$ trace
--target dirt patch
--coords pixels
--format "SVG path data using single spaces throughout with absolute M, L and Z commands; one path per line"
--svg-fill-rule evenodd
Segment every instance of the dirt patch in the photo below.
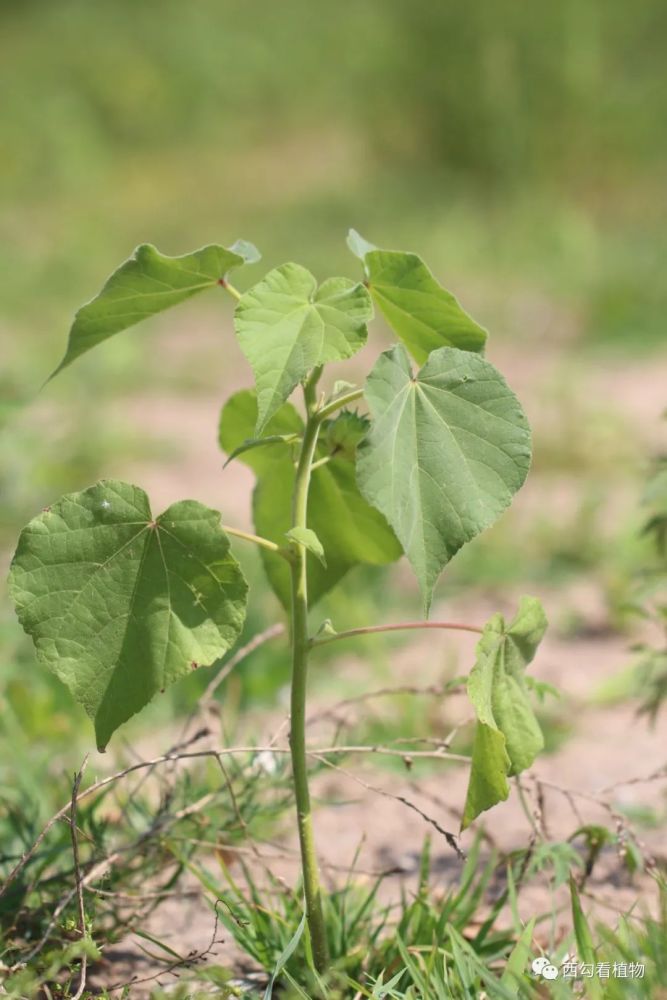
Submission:
M 509 799 L 475 827 L 485 829 L 484 856 L 493 848 L 504 853 L 524 849 L 529 842 L 564 841 L 580 826 L 597 823 L 613 829 L 627 809 L 653 808 L 666 789 L 667 769 L 664 734 L 647 726 L 628 706 L 597 707 L 589 701 L 600 680 L 628 662 L 627 638 L 613 634 L 602 637 L 565 639 L 553 634 L 545 640 L 532 671 L 538 678 L 552 682 L 566 691 L 566 711 L 575 717 L 575 732 L 557 751 L 540 757 L 531 772 L 521 777 L 524 805 L 514 786 Z M 381 768 L 368 756 L 349 756 L 335 769 L 316 778 L 313 791 L 317 805 L 315 822 L 324 880 L 329 887 L 340 885 L 354 866 L 356 880 L 368 884 L 382 872 L 387 874 L 378 898 L 385 903 L 397 902 L 402 891 L 415 891 L 422 842 L 428 834 L 432 840 L 432 890 L 444 896 L 457 886 L 463 864 L 436 826 L 457 835 L 467 782 L 467 767 L 445 766 L 425 775 Z M 585 886 L 586 908 L 595 917 L 613 923 L 615 915 L 637 905 L 655 907 L 654 883 L 647 875 L 630 875 L 616 845 L 602 851 Z M 213 918 L 210 905 L 199 895 L 185 901 L 170 901 L 154 913 L 145 929 L 182 954 L 201 949 L 211 938 Z M 392 658 L 392 684 L 415 683 L 414 663 L 421 663 L 419 683 L 425 686 L 443 679 L 437 665 L 455 657 L 461 664 L 471 662 L 475 637 L 439 638 L 443 656 L 434 656 L 433 639 L 407 643 Z M 519 895 L 519 911 L 523 920 L 555 908 L 556 917 L 549 931 L 559 937 L 570 927 L 567 887 L 555 888 L 551 876 L 536 877 Z M 104 979 L 118 982 L 125 975 L 153 976 L 160 970 L 135 948 L 137 942 L 130 937 L 119 946 L 109 949 Z M 367 703 L 326 714 L 331 705 L 321 700 L 311 707 L 311 716 L 321 718 L 310 730 L 311 745 L 328 746 L 343 717 L 352 731 L 368 710 Z M 291 834 L 277 844 L 259 846 L 275 875 L 293 886 L 298 879 L 297 842 Z M 228 932 L 222 932 L 214 949 L 216 963 L 248 970 Z M 375 687 L 371 667 L 361 659 L 347 657 L 340 666 L 355 675 L 363 692 Z M 663 831 L 649 830 L 641 834 L 642 849 L 665 864 Z M 460 717 L 464 707 L 458 698 L 443 716 L 440 731 L 429 715 L 429 737 L 445 737 L 452 716 Z M 284 719 L 275 713 L 264 719 L 260 731 L 273 734 Z M 467 853 L 476 833 L 468 830 L 459 841 Z M 483 602 L 472 611 L 482 620 L 490 608 Z M 263 878 L 261 866 L 246 856 L 256 878 Z M 663 780 L 641 780 L 663 770 Z M 616 811 L 614 816 L 598 802 L 606 802 Z M 186 879 L 186 888 L 195 889 L 195 882 Z M 171 735 L 164 734 L 161 745 L 166 746 Z M 143 997 L 138 985 L 131 995 Z

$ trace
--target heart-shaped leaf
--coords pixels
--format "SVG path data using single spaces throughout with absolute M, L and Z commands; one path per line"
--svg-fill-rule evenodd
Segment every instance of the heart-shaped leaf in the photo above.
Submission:
M 483 353 L 487 337 L 487 332 L 467 314 L 453 295 L 440 285 L 422 259 L 415 253 L 381 250 L 366 241 L 352 229 L 348 238 L 348 245 L 364 264 L 371 296 L 391 327 L 408 348 L 417 362 L 423 363 L 431 351 L 444 346 Z
M 311 369 L 327 362 L 349 358 L 362 347 L 367 337 L 366 323 L 372 316 L 371 300 L 364 286 L 344 278 L 331 278 L 318 287 L 315 278 L 307 269 L 295 264 L 286 264 L 273 270 L 260 282 L 242 296 L 235 313 L 235 325 L 240 345 L 254 372 L 257 387 L 258 417 L 255 433 L 259 436 L 271 417 L 287 399 L 298 383 L 306 378 Z
M 354 452 L 341 454 L 312 471 L 307 523 L 319 540 L 326 558 L 326 567 L 309 553 L 308 560 L 308 594 L 311 607 L 355 565 L 361 563 L 380 565 L 395 561 L 402 553 L 401 547 L 383 516 L 370 506 L 361 495 L 355 481 Z M 292 496 L 295 476 L 293 446 L 287 442 L 274 442 L 271 446 L 245 451 L 241 459 L 256 473 L 257 481 L 253 496 L 253 514 L 256 533 L 283 546 L 285 533 L 290 532 Z M 227 452 L 233 452 L 246 435 L 252 432 L 257 416 L 256 393 L 246 390 L 233 395 L 222 410 L 220 425 L 220 445 Z M 271 586 L 285 608 L 289 607 L 290 593 L 289 569 L 286 560 L 263 548 L 261 555 Z M 287 402 L 269 421 L 265 429 L 269 438 L 285 435 L 303 434 L 303 422 L 295 409 Z M 330 443 L 325 429 L 317 454 L 318 458 L 326 458 Z
M 529 768 L 545 743 L 532 708 L 524 675 L 547 628 L 547 620 L 540 602 L 534 598 L 524 597 L 511 624 L 507 627 L 502 616 L 497 613 L 487 624 L 477 647 L 477 657 L 468 679 L 467 690 L 477 716 L 472 758 L 472 765 L 462 825 L 465 829 L 481 812 L 506 799 L 509 793 L 507 778 Z
M 193 501 L 178 502 L 154 519 L 145 492 L 123 482 L 103 481 L 85 491 L 65 496 L 29 523 L 21 534 L 10 572 L 10 589 L 22 626 L 34 640 L 38 656 L 68 687 L 94 721 L 98 747 L 102 751 L 115 730 L 150 701 L 155 694 L 197 666 L 212 664 L 234 644 L 244 623 L 247 585 L 239 566 L 229 550 L 229 538 L 221 528 L 219 513 Z
M 358 449 L 357 478 L 362 493 L 371 504 L 384 514 L 403 546 L 420 583 L 426 612 L 430 606 L 433 588 L 442 569 L 463 544 L 494 523 L 526 478 L 530 460 L 530 430 L 520 404 L 498 371 L 478 355 L 449 348 L 435 350 L 419 373 L 414 377 L 406 350 L 399 345 L 381 355 L 366 382 L 365 396 L 372 416 L 371 430 Z
M 171 257 L 161 254 L 154 246 L 147 244 L 137 247 L 132 257 L 123 263 L 109 278 L 97 296 L 78 310 L 71 328 L 65 356 L 50 377 L 52 378 L 80 356 L 113 335 L 188 299 L 199 292 L 217 285 L 230 270 L 259 259 L 258 250 L 245 241 L 239 241 L 230 250 L 218 245 L 209 245 L 186 255 Z

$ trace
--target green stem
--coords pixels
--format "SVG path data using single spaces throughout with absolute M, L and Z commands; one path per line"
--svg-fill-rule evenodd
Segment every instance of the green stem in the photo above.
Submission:
M 315 965 L 319 972 L 324 972 L 328 963 L 326 935 L 312 820 L 308 776 L 306 744 L 306 702 L 308 655 L 309 651 L 307 575 L 306 551 L 302 544 L 294 543 L 291 567 L 291 628 L 292 666 L 290 744 L 301 854 L 306 913 Z M 305 388 L 306 404 L 309 414 L 304 434 L 295 480 L 292 511 L 292 527 L 307 528 L 307 504 L 311 470 L 320 426 L 319 415 L 314 415 L 315 399 L 315 382 L 311 381 Z
M 241 293 L 231 284 L 230 284 L 226 278 L 220 278 L 218 284 L 223 288 L 238 301 L 241 297 Z
M 437 622 L 421 621 L 419 622 L 408 622 L 359 627 L 329 635 L 325 635 L 320 638 L 316 637 L 310 640 L 311 647 L 321 646 L 344 639 L 366 635 L 386 632 L 431 629 L 465 631 L 479 634 L 483 634 L 483 629 L 477 626 L 452 622 Z
M 324 420 L 339 409 L 360 398 L 363 396 L 363 387 L 349 392 L 335 399 L 321 408 L 318 412 L 318 419 Z
M 260 536 L 225 525 L 222 525 L 223 531 L 230 535 L 253 543 L 268 550 L 278 554 L 284 554 L 280 546 L 273 542 Z
M 313 463 L 311 467 L 311 472 L 331 462 L 334 455 L 327 455 Z

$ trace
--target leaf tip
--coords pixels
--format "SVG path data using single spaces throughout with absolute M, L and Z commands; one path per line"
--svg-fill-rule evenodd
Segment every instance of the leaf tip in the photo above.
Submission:
M 351 252 L 363 262 L 364 262 L 366 254 L 377 249 L 375 245 L 364 239 L 354 228 L 349 228 L 346 240 L 347 245 Z
M 258 262 L 262 259 L 262 254 L 254 244 L 244 239 L 238 239 L 228 248 L 231 252 L 236 254 L 243 259 L 244 264 L 253 264 Z
M 46 389 L 46 388 L 61 370 L 63 367 L 62 361 L 47 377 L 43 382 L 40 387 L 38 391 L 40 393 Z
M 420 588 L 421 592 L 423 616 L 425 621 L 429 620 L 433 599 L 433 585 L 422 581 Z
M 70 336 L 65 353 L 61 360 L 44 381 L 40 387 L 39 392 L 43 391 L 51 382 L 52 380 L 71 364 L 73 358 L 70 357 L 71 335 Z

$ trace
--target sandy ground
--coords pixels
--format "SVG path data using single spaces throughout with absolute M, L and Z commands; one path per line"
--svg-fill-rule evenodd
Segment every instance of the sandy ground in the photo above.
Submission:
M 546 638 L 534 667 L 536 676 L 567 689 L 568 709 L 574 717 L 574 733 L 556 752 L 542 756 L 522 780 L 529 816 L 524 813 L 516 790 L 481 823 L 494 847 L 503 852 L 524 848 L 533 836 L 536 842 L 564 840 L 585 822 L 615 827 L 615 819 L 593 799 L 621 807 L 655 807 L 667 788 L 667 755 L 664 725 L 652 730 L 627 706 L 588 708 L 585 702 L 603 675 L 627 664 L 626 642 L 613 635 L 569 640 Z M 343 769 L 319 776 L 314 785 L 317 836 L 324 879 L 329 886 L 339 884 L 353 864 L 359 881 L 368 886 L 378 872 L 389 872 L 379 897 L 386 903 L 395 902 L 402 890 L 414 891 L 421 847 L 426 834 L 432 835 L 432 889 L 443 896 L 456 887 L 463 864 L 439 832 L 402 800 L 407 800 L 446 830 L 457 834 L 467 783 L 467 769 L 453 766 L 419 777 L 379 768 L 367 758 L 346 758 Z M 637 903 L 654 909 L 655 895 L 652 880 L 645 875 L 630 876 L 622 863 L 616 846 L 604 849 L 586 886 L 587 911 L 608 922 Z M 201 948 L 212 936 L 212 912 L 202 897 L 169 901 L 153 914 L 146 929 L 182 954 Z M 523 889 L 518 900 L 522 920 L 549 911 L 554 902 L 558 910 L 554 924 L 547 922 L 538 933 L 546 947 L 551 932 L 558 938 L 570 927 L 567 890 L 555 890 L 548 879 L 538 877 Z M 150 976 L 159 970 L 136 949 L 136 940 L 131 937 L 109 951 L 102 979 L 113 983 L 135 974 Z M 396 684 L 414 683 L 414 663 L 434 662 L 432 643 L 420 641 L 404 647 L 392 658 Z M 265 848 L 272 871 L 292 885 L 299 873 L 294 858 L 276 856 L 275 846 Z M 663 830 L 642 831 L 641 842 L 646 852 L 667 866 Z M 225 931 L 218 935 L 215 962 L 243 966 L 240 954 Z M 311 727 L 311 745 L 328 745 L 334 719 Z M 374 686 L 364 663 L 349 659 L 344 669 L 360 673 L 364 691 Z M 457 651 L 463 661 L 472 657 L 474 643 L 465 636 Z M 276 714 L 264 720 L 263 732 L 273 733 L 284 717 Z M 429 725 L 430 736 L 446 735 L 451 723 L 445 717 L 441 729 Z M 460 839 L 461 848 L 467 852 L 475 834 L 470 829 Z M 433 669 L 420 676 L 420 685 L 439 680 Z M 294 837 L 284 839 L 285 852 L 296 853 Z M 650 782 L 638 781 L 662 770 L 664 778 Z M 543 797 L 538 810 L 537 782 L 542 783 Z M 346 707 L 344 717 L 351 724 L 355 714 Z M 315 715 L 328 707 L 324 703 L 313 706 Z M 262 869 L 250 860 L 259 881 Z M 482 854 L 487 855 L 492 846 L 485 841 Z M 137 986 L 131 996 L 145 996 Z M 165 734 L 160 746 L 167 746 L 170 738 Z M 355 712 L 360 717 L 367 708 L 359 707 Z M 460 714 L 452 707 L 448 716 Z

